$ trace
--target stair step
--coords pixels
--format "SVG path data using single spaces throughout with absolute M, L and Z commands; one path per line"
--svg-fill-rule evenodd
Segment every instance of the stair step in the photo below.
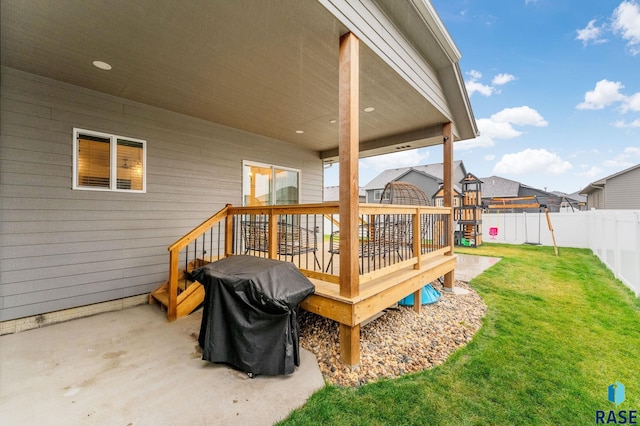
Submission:
M 169 296 L 168 292 L 165 291 L 163 292 L 152 293 L 151 296 L 161 304 L 166 307 L 168 307 L 169 303 Z

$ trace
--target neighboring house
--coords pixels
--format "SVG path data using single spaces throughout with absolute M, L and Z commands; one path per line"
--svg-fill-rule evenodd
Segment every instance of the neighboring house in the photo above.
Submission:
M 586 205 L 587 197 L 579 194 L 579 192 L 575 192 L 571 194 L 564 193 L 559 191 L 552 191 L 551 193 L 555 195 L 559 198 L 560 206 L 560 211 L 564 212 L 568 212 L 583 211 L 587 210 Z
M 593 209 L 629 209 L 640 210 L 640 163 L 629 168 L 591 183 L 579 192 L 587 197 L 586 205 L 588 210 Z
M 433 195 L 432 200 L 432 205 L 437 206 L 435 207 L 440 207 L 444 206 L 444 189 L 442 185 L 441 185 L 437 192 Z M 462 205 L 464 196 L 459 188 L 456 184 L 454 187 L 453 202 L 453 207 L 459 207 Z
M 413 184 L 423 190 L 433 202 L 434 196 L 438 192 L 443 181 L 443 163 L 434 163 L 425 165 L 392 169 L 385 170 L 364 186 L 368 203 L 379 203 L 385 187 L 387 183 L 394 181 L 399 181 Z M 463 179 L 467 172 L 463 162 L 460 160 L 453 163 L 454 186 L 456 185 Z M 456 188 L 459 194 L 459 188 Z
M 560 198 L 552 193 L 529 186 L 516 181 L 496 176 L 480 178 L 482 182 L 482 195 L 483 205 L 486 206 L 493 204 L 492 199 L 499 198 L 515 198 L 535 196 L 538 203 L 547 206 L 550 212 L 558 212 L 560 209 Z M 523 200 L 517 200 L 510 204 L 527 204 L 531 201 Z M 523 209 L 519 211 L 537 212 L 540 209 L 534 208 L 529 209 Z
M 324 188 L 324 195 L 323 202 L 334 201 L 339 201 L 339 186 L 329 186 Z M 366 202 L 366 193 L 364 188 L 359 188 L 358 192 L 359 194 L 359 202 L 364 203 Z
M 287 211 L 326 211 L 342 216 L 340 232 L 350 237 L 358 234 L 357 173 L 357 158 L 441 144 L 444 158 L 452 158 L 453 142 L 476 137 L 477 129 L 459 65 L 461 55 L 430 2 L 424 0 L 390 1 L 223 1 L 195 0 L 184 2 L 2 0 L 0 91 L 0 322 L 28 317 L 35 326 L 55 320 L 53 312 L 81 306 L 85 314 L 97 312 L 93 304 L 102 303 L 116 309 L 143 302 L 155 288 L 170 320 L 177 318 L 179 268 L 178 261 L 186 257 L 190 236 L 211 220 L 221 227 L 223 256 L 243 253 L 231 242 L 243 243 L 232 220 L 241 220 L 244 211 L 270 216 L 267 224 L 290 225 L 276 220 L 287 205 L 301 205 Z M 377 306 L 359 296 L 359 279 L 357 238 L 343 238 L 340 271 L 330 276 L 323 265 L 312 276 L 332 279 L 332 285 L 316 289 L 309 307 L 340 322 L 341 357 L 350 366 L 359 361 L 360 306 L 369 306 L 371 316 L 444 273 L 447 288 L 452 289 L 455 260 L 452 249 L 438 252 L 423 269 L 411 270 L 416 279 L 399 281 L 395 275 L 376 270 L 376 277 L 389 277 Z M 323 206 L 323 166 L 339 161 L 342 185 L 339 206 Z M 195 295 L 205 293 L 197 283 L 178 295 L 198 304 Z M 268 256 L 277 257 L 280 246 L 273 237 L 278 228 L 270 227 Z M 204 262 L 215 258 L 212 251 L 197 260 Z M 448 234 L 442 234 L 442 244 L 453 244 Z M 326 296 L 335 290 L 342 299 Z M 444 185 L 454 184 L 445 176 Z

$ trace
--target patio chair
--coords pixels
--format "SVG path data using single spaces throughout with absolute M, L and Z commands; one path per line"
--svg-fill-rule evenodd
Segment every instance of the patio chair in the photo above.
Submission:
M 402 256 L 400 252 L 400 234 L 398 225 L 388 222 L 384 222 L 376 224 L 363 224 L 359 225 L 358 235 L 359 239 L 358 250 L 358 258 L 369 258 L 374 260 L 374 266 L 377 257 L 385 258 L 387 254 L 395 252 L 402 261 Z M 330 269 L 333 260 L 333 256 L 340 253 L 340 235 L 338 230 L 330 234 L 329 248 L 328 252 L 332 254 L 325 270 L 325 274 Z M 362 273 L 362 265 L 359 265 L 359 272 Z
M 320 270 L 322 267 L 317 257 L 317 233 L 313 230 L 308 229 L 301 226 L 284 222 L 278 223 L 277 240 L 277 254 L 286 257 L 290 256 L 293 263 L 294 257 L 309 253 L 313 253 L 315 263 Z M 244 254 L 251 252 L 259 252 L 268 253 L 269 249 L 269 221 L 253 221 L 249 220 L 241 222 L 241 227 L 244 243 Z

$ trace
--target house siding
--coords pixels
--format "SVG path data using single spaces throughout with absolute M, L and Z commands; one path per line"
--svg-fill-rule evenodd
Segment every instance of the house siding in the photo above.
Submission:
M 604 195 L 605 198 L 604 203 L 606 209 L 640 209 L 640 168 L 636 168 L 627 172 L 611 178 L 606 181 Z
M 523 197 L 528 196 L 535 196 L 537 201 L 541 204 L 547 206 L 549 212 L 559 212 L 560 208 L 559 200 L 557 197 L 533 188 L 524 187 L 520 186 L 519 196 Z M 530 212 L 534 212 L 540 209 L 527 209 L 526 211 Z
M 440 186 L 437 180 L 416 172 L 412 171 L 403 176 L 398 180 L 400 181 L 412 184 L 423 190 L 433 206 L 433 197 L 436 193 Z
M 271 139 L 3 67 L 1 71 L 0 120 L 0 236 L 0 321 L 34 315 L 147 293 L 167 279 L 168 267 L 167 246 L 228 203 L 241 205 L 242 160 L 248 160 L 301 169 L 301 203 L 322 202 L 323 170 L 318 153 Z M 75 127 L 147 140 L 147 193 L 111 192 L 72 190 L 72 142 Z

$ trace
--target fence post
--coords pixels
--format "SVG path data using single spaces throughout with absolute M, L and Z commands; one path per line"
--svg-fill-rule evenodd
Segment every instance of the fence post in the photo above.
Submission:
M 640 258 L 640 212 L 635 212 L 635 254 L 636 252 Z M 640 259 L 635 263 L 636 271 L 635 275 L 634 290 L 636 297 L 640 297 Z
M 621 274 L 621 256 L 622 256 L 619 236 L 618 236 L 620 225 L 619 213 L 615 211 L 613 215 L 614 223 L 614 236 L 613 240 L 614 254 L 614 260 L 613 265 L 615 277 L 620 280 Z

